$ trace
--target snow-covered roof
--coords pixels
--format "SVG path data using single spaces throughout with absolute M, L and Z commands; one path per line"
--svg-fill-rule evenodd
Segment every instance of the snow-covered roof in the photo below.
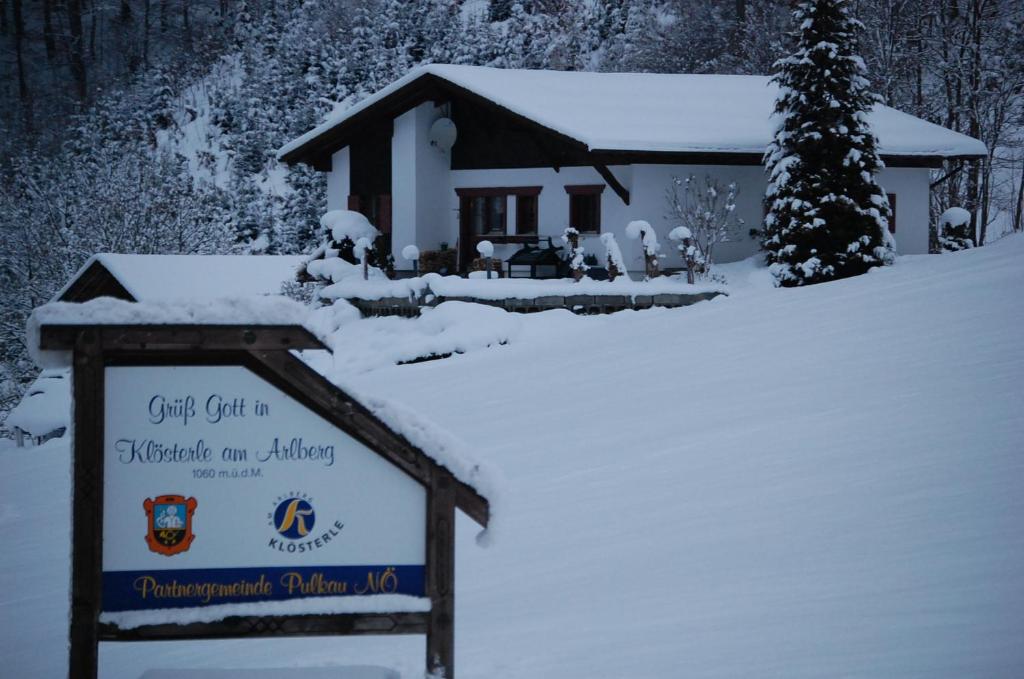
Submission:
M 295 279 L 296 271 L 305 259 L 301 256 L 237 255 L 152 255 L 99 253 L 91 257 L 53 299 L 58 301 L 94 263 L 99 263 L 139 302 L 179 299 L 210 299 L 280 293 L 282 283 Z
M 422 77 L 431 75 L 485 98 L 499 106 L 582 143 L 591 151 L 632 151 L 688 153 L 763 153 L 778 124 L 772 113 L 778 89 L 767 76 L 625 73 L 501 69 L 486 67 L 435 64 L 420 67 L 352 107 L 332 113 L 322 124 L 283 146 L 278 153 L 279 158 L 293 152 Z M 986 149 L 982 142 L 886 106 L 878 106 L 869 116 L 883 155 L 900 156 L 952 157 L 985 155 Z

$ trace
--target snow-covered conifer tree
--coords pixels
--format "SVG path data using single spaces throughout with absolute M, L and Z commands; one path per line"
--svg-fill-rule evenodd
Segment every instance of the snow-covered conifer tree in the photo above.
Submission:
M 856 53 L 857 34 L 863 26 L 849 14 L 847 0 L 801 0 L 794 11 L 794 24 L 799 28 L 796 52 L 776 63 L 780 71 L 773 77 L 780 89 L 775 111 L 782 119 L 765 157 L 769 180 L 766 197 L 768 204 L 761 244 L 778 285 L 797 286 L 860 274 L 875 266 L 891 263 L 894 250 L 888 228 L 890 209 L 884 192 L 873 176 L 883 166 L 876 149 L 876 140 L 868 125 L 867 114 L 879 98 L 870 92 L 864 62 Z

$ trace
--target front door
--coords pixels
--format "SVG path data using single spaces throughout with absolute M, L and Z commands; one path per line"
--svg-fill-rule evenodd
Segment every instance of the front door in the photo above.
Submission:
M 459 271 L 464 272 L 468 270 L 471 262 L 478 257 L 476 246 L 481 241 L 489 238 L 502 239 L 506 238 L 507 216 L 507 195 L 503 192 L 484 189 L 462 189 L 460 193 Z

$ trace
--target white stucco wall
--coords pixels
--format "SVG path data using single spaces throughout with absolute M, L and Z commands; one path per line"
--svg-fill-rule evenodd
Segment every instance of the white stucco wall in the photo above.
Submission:
M 450 155 L 429 144 L 429 127 L 443 112 L 428 101 L 395 119 L 392 143 L 392 195 L 393 251 L 398 270 L 412 267 L 400 257 L 402 247 L 415 243 L 421 250 L 437 248 L 442 241 L 455 249 L 459 236 L 459 202 L 455 188 L 541 186 L 538 202 L 539 233 L 542 239 L 551 236 L 557 246 L 569 220 L 569 200 L 565 185 L 606 183 L 592 167 L 542 168 L 483 170 L 450 170 Z M 679 267 L 683 263 L 666 235 L 674 225 L 669 218 L 666 193 L 674 176 L 716 177 L 723 184 L 734 181 L 741 187 L 737 202 L 737 216 L 743 220 L 736 242 L 720 244 L 715 259 L 723 263 L 745 258 L 757 252 L 757 243 L 748 236 L 749 229 L 759 227 L 763 216 L 764 172 L 760 166 L 633 165 L 610 168 L 632 196 L 628 207 L 609 186 L 601 196 L 602 230 L 615 233 L 630 271 L 641 271 L 643 266 L 639 244 L 625 237 L 625 226 L 630 220 L 645 219 L 655 227 L 663 244 L 663 267 Z M 896 241 L 899 254 L 920 254 L 928 252 L 929 170 L 922 168 L 887 168 L 880 173 L 879 182 L 888 193 L 896 193 Z M 328 209 L 346 207 L 349 183 L 348 148 L 333 155 L 333 169 L 328 178 Z M 583 238 L 584 248 L 604 262 L 604 249 L 596 235 Z M 511 244 L 495 246 L 495 256 L 506 259 L 521 246 Z M 513 234 L 516 219 L 514 199 L 508 199 L 507 229 Z
M 667 233 L 678 224 L 668 217 L 668 201 L 667 192 L 676 176 L 682 180 L 692 174 L 701 185 L 707 175 L 717 179 L 723 187 L 734 181 L 739 189 L 735 214 L 744 223 L 736 225 L 736 242 L 718 244 L 714 253 L 715 261 L 722 262 L 737 261 L 757 252 L 757 243 L 748 237 L 750 228 L 759 228 L 763 217 L 763 198 L 766 185 L 763 168 L 758 166 L 686 165 L 637 165 L 634 170 L 636 185 L 634 206 L 638 218 L 646 219 L 654 226 L 663 244 L 662 250 L 666 257 L 662 262 L 662 267 L 681 267 L 683 263 L 673 243 L 667 239 Z M 633 262 L 628 262 L 632 271 L 634 266 Z
M 414 240 L 415 234 L 417 200 L 416 165 L 417 156 L 416 121 L 417 109 L 411 109 L 394 120 L 394 128 L 391 144 L 391 178 L 392 224 L 392 253 L 395 258 L 396 267 L 405 265 L 400 259 L 400 249 Z
M 415 244 L 422 249 L 435 248 L 443 239 L 454 245 L 457 236 L 457 216 L 448 215 L 448 195 L 450 191 L 450 153 L 431 145 L 429 135 L 431 124 L 443 115 L 443 111 L 428 101 L 395 118 L 392 143 L 392 249 L 397 269 L 411 269 L 411 264 L 401 257 L 401 249 L 410 244 Z M 449 234 L 451 223 L 455 224 L 455 237 Z
M 345 147 L 332 155 L 332 168 L 327 177 L 327 210 L 347 209 L 348 202 L 348 196 L 350 192 L 350 173 L 349 148 Z
M 724 182 L 735 181 L 741 186 L 736 213 L 747 223 L 738 230 L 742 241 L 722 246 L 718 252 L 718 261 L 733 261 L 753 254 L 758 246 L 746 236 L 750 228 L 759 225 L 762 217 L 761 199 L 764 191 L 763 170 L 759 167 L 717 166 L 634 165 L 611 167 L 611 171 L 630 192 L 630 205 L 626 205 L 609 186 L 601 195 L 602 231 L 614 232 L 630 271 L 642 271 L 643 263 L 639 243 L 626 238 L 625 227 L 630 221 L 641 219 L 651 222 L 659 235 L 665 257 L 662 261 L 663 267 L 680 267 L 683 263 L 666 235 L 673 226 L 667 216 L 668 208 L 666 192 L 674 176 L 693 174 L 700 178 L 709 173 Z M 556 245 L 561 245 L 560 236 L 569 223 L 569 199 L 564 187 L 573 184 L 601 184 L 606 183 L 592 167 L 569 167 L 557 172 L 551 169 L 481 170 L 452 171 L 451 207 L 453 214 L 449 232 L 453 243 L 458 233 L 457 213 L 458 200 L 454 193 L 455 187 L 520 186 L 543 186 L 539 199 L 539 232 L 542 238 L 552 236 Z M 604 262 L 604 248 L 596 235 L 583 238 L 584 248 Z M 496 246 L 496 256 L 507 258 L 519 245 Z M 509 200 L 509 230 L 515 229 L 514 201 Z
M 605 184 L 597 171 L 589 167 L 569 167 L 557 172 L 551 168 L 492 170 L 457 170 L 451 172 L 451 188 L 448 195 L 450 241 L 453 245 L 458 236 L 458 217 L 459 201 L 455 188 L 542 186 L 538 198 L 538 232 L 541 238 L 552 236 L 555 246 L 562 245 L 560 238 L 565 228 L 569 227 L 569 197 L 565 190 L 565 185 Z M 629 219 L 628 209 L 609 186 L 601 195 L 601 210 L 602 228 L 607 231 L 614 225 Z M 630 166 L 610 168 L 621 183 L 630 189 L 632 173 Z M 514 233 L 516 220 L 516 200 L 509 198 L 507 208 L 507 221 L 509 233 Z M 519 243 L 495 246 L 495 256 L 504 259 L 522 247 Z M 603 253 L 603 248 L 595 235 L 583 238 L 584 247 L 588 252 Z
M 930 185 L 931 178 L 929 168 L 885 168 L 878 174 L 878 182 L 886 192 L 896 194 L 896 207 L 895 216 L 896 228 L 895 237 L 898 254 L 928 254 L 928 248 Z
M 625 237 L 625 226 L 631 220 L 644 219 L 654 226 L 662 243 L 662 267 L 681 267 L 683 263 L 667 234 L 675 225 L 668 216 L 667 191 L 674 177 L 694 176 L 700 182 L 706 176 L 716 177 L 723 185 L 736 181 L 740 189 L 736 213 L 743 222 L 736 230 L 737 241 L 718 245 L 715 261 L 728 262 L 743 259 L 757 253 L 759 244 L 748 235 L 751 228 L 760 228 L 763 217 L 763 198 L 766 186 L 764 171 L 761 166 L 683 165 L 635 165 L 610 168 L 630 192 L 630 205 L 626 206 L 609 186 L 601 196 L 602 230 L 615 233 L 630 271 L 641 271 L 643 264 L 639 244 Z M 453 245 L 458 237 L 458 201 L 454 188 L 498 186 L 543 186 L 538 202 L 540 237 L 553 236 L 556 245 L 560 245 L 559 237 L 568 225 L 569 203 L 564 186 L 570 184 L 596 184 L 605 182 L 592 167 L 565 168 L 556 173 L 553 169 L 469 170 L 451 171 L 450 206 L 446 240 Z M 928 251 L 929 170 L 916 168 L 895 168 L 882 170 L 878 180 L 886 191 L 897 195 L 897 249 L 900 254 L 922 254 Z M 596 254 L 603 263 L 604 249 L 597 237 L 584 238 L 585 251 Z M 520 245 L 504 245 L 495 247 L 496 256 L 507 259 Z M 508 230 L 515 230 L 515 200 L 509 200 Z M 417 243 L 421 248 L 437 247 L 437 243 Z

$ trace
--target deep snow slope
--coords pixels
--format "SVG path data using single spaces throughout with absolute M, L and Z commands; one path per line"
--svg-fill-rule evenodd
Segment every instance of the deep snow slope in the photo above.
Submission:
M 555 678 L 714 677 L 1014 678 L 1024 676 L 1024 240 L 1014 236 L 980 250 L 939 257 L 901 258 L 896 266 L 848 281 L 781 291 L 734 281 L 735 295 L 687 308 L 577 318 L 558 312 L 526 316 L 509 343 L 438 361 L 349 373 L 353 386 L 404 402 L 461 436 L 508 477 L 493 546 L 477 548 L 468 519 L 458 525 L 457 675 L 464 678 Z M 0 450 L 0 677 L 60 676 L 67 591 L 67 450 L 55 443 L 34 451 Z M 390 664 L 412 677 L 423 653 L 420 638 L 103 645 L 101 676 L 136 679 L 146 668 L 291 666 L 357 663 Z

